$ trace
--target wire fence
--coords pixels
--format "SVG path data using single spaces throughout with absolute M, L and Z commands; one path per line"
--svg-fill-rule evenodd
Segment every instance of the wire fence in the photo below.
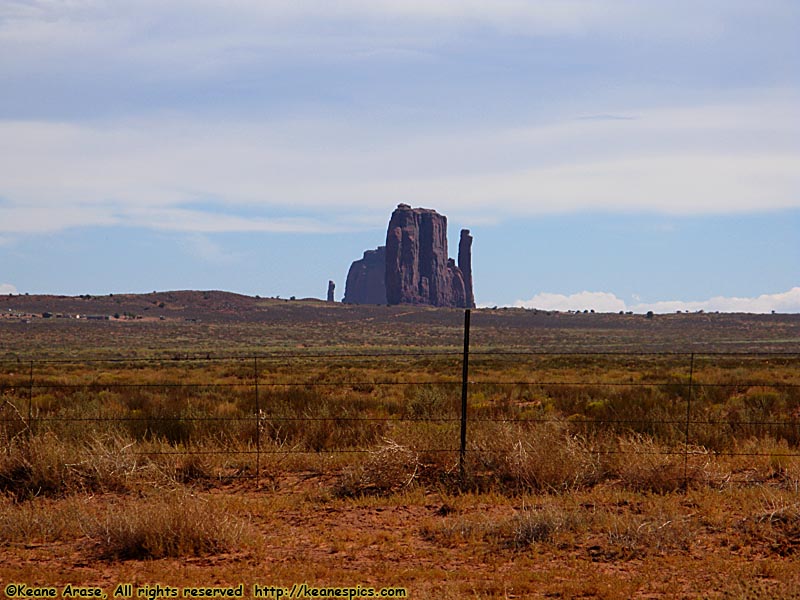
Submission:
M 744 457 L 764 459 L 782 468 L 800 457 L 800 353 L 643 352 L 581 352 L 561 353 L 514 350 L 469 351 L 469 311 L 465 313 L 464 351 L 312 353 L 277 353 L 261 355 L 22 359 L 0 361 L 0 440 L 8 450 L 16 440 L 43 434 L 78 438 L 111 431 L 124 431 L 140 445 L 126 450 L 135 456 L 214 457 L 227 459 L 227 477 L 261 478 L 265 461 L 280 455 L 371 455 L 387 438 L 415 439 L 414 452 L 423 456 L 447 455 L 463 479 L 477 465 L 492 464 L 492 455 L 508 454 L 509 447 L 490 443 L 496 427 L 514 427 L 521 449 L 537 427 L 559 426 L 566 436 L 588 440 L 602 433 L 656 440 L 656 445 L 587 444 L 588 452 L 597 455 L 673 457 L 683 461 L 673 476 L 688 485 L 691 460 Z M 772 442 L 768 447 L 747 442 L 760 439 Z

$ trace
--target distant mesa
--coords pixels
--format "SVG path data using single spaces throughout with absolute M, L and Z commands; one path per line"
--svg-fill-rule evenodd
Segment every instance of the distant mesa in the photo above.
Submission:
M 461 231 L 457 263 L 448 257 L 447 218 L 431 209 L 415 208 L 400 203 L 392 214 L 388 227 L 385 246 L 365 251 L 364 256 L 352 264 L 348 273 L 343 302 L 351 304 L 409 304 L 442 307 L 475 308 L 471 259 L 472 237 L 467 229 Z

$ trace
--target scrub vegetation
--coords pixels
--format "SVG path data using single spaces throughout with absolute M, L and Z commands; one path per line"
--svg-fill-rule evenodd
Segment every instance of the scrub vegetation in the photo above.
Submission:
M 396 310 L 388 308 L 376 328 L 380 344 L 364 330 L 356 343 L 275 349 L 285 343 L 254 323 L 269 350 L 244 354 L 235 338 L 242 324 L 209 323 L 215 334 L 203 341 L 203 352 L 176 353 L 173 323 L 82 323 L 88 340 L 104 339 L 103 347 L 80 343 L 78 323 L 33 323 L 36 334 L 25 340 L 6 323 L 0 379 L 0 579 L 45 584 L 127 581 L 145 560 L 151 582 L 179 585 L 270 581 L 291 584 L 403 586 L 416 598 L 576 596 L 618 598 L 668 594 L 719 597 L 789 597 L 800 595 L 800 353 L 786 340 L 787 330 L 800 324 L 780 318 L 773 330 L 756 318 L 754 348 L 728 329 L 738 354 L 720 354 L 682 343 L 691 330 L 658 329 L 658 318 L 616 331 L 614 339 L 632 338 L 638 351 L 657 340 L 661 353 L 622 350 L 600 328 L 529 330 L 508 316 L 505 330 L 545 336 L 548 344 L 582 337 L 583 352 L 524 349 L 513 336 L 507 353 L 499 352 L 502 329 L 482 325 L 478 310 L 470 365 L 467 444 L 460 463 L 461 359 L 457 342 L 430 344 L 427 335 L 413 335 L 436 311 L 407 309 L 421 323 L 392 324 Z M 459 322 L 450 314 L 451 325 L 442 324 L 444 340 L 458 340 Z M 388 346 L 394 327 L 418 344 Z M 147 327 L 138 345 L 126 328 Z M 124 328 L 126 343 L 114 347 L 114 334 Z M 297 330 L 314 329 L 314 322 L 297 321 Z

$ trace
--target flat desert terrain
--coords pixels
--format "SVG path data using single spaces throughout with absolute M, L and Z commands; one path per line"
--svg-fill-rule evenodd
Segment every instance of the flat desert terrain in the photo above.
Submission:
M 657 315 L 562 313 L 516 309 L 472 310 L 467 385 L 463 386 L 463 311 L 408 306 L 350 306 L 316 301 L 254 298 L 212 290 L 92 297 L 0 296 L 0 588 L 8 597 L 355 597 L 462 598 L 800 598 L 800 315 L 679 314 Z M 462 410 L 462 388 L 467 387 L 466 422 Z

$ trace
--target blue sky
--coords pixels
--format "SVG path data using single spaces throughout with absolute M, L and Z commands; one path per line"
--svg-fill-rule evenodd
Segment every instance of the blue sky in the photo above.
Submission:
M 800 17 L 800 4 L 793 0 L 566 0 L 312 1 L 3 0 L 0 9 L 0 292 L 81 294 L 176 289 L 220 289 L 264 296 L 324 296 L 328 279 L 336 280 L 339 299 L 350 262 L 383 242 L 388 217 L 398 202 L 437 209 L 448 216 L 453 245 L 462 226 L 473 230 L 476 297 L 479 305 L 516 305 L 563 309 L 800 311 Z

